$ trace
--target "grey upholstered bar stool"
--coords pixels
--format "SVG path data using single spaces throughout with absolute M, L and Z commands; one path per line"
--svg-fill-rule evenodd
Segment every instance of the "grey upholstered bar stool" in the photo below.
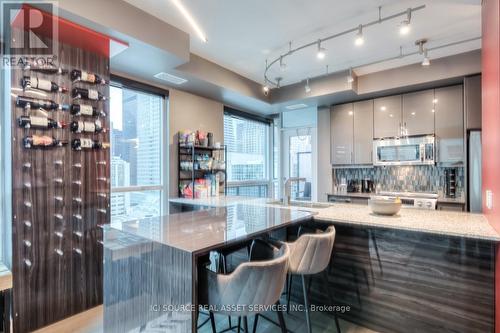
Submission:
M 305 276 L 321 273 L 331 302 L 333 302 L 333 298 L 328 283 L 328 277 L 326 269 L 330 261 L 336 233 L 334 226 L 330 226 L 323 232 L 302 234 L 296 241 L 287 243 L 290 249 L 289 270 L 290 277 L 294 275 L 301 275 L 301 280 L 304 299 L 304 304 L 306 312 L 306 319 L 308 332 L 312 333 L 309 309 L 309 303 L 306 289 Z M 336 312 L 334 312 L 336 327 L 338 332 L 340 333 L 340 328 Z M 290 280 L 288 293 L 287 297 L 290 297 L 290 292 L 291 282 Z
M 241 264 L 231 273 L 227 275 L 214 273 L 216 272 L 207 271 L 206 295 L 207 299 L 202 302 L 209 306 L 212 331 L 216 333 L 215 324 L 214 313 L 216 313 L 232 316 L 243 317 L 243 326 L 245 332 L 249 332 L 248 327 L 248 316 L 255 315 L 276 304 L 279 304 L 279 299 L 285 284 L 288 269 L 289 249 L 287 244 L 281 243 L 279 249 L 274 250 L 274 257 L 270 260 L 245 262 Z M 278 311 L 279 319 L 282 325 L 282 332 L 286 332 L 284 320 L 280 311 Z

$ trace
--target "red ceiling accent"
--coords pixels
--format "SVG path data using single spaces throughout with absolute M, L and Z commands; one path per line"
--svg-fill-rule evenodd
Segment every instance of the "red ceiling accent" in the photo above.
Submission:
M 59 42 L 69 44 L 88 51 L 108 57 L 110 56 L 110 42 L 114 42 L 123 45 L 124 48 L 128 47 L 128 43 L 95 31 L 83 26 L 77 24 L 68 20 L 51 14 L 26 4 L 23 4 L 22 9 L 14 19 L 11 25 L 21 29 L 28 30 L 28 19 L 30 10 L 37 10 L 42 14 L 43 20 L 40 27 L 32 30 L 38 34 L 50 37 L 53 25 L 57 23 L 57 35 Z M 24 18 L 20 15 L 24 13 Z

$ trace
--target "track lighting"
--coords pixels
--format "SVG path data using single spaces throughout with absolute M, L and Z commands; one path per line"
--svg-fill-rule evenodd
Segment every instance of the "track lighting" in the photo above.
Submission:
M 422 66 L 428 66 L 430 65 L 430 61 L 428 57 L 427 50 L 426 48 L 424 51 L 424 58 L 422 62 Z
M 347 77 L 347 81 L 348 83 L 352 83 L 354 80 L 354 78 L 352 68 L 349 68 L 349 73 Z
M 326 49 L 322 47 L 321 46 L 321 40 L 318 40 L 317 45 L 317 58 L 321 60 L 325 58 L 326 56 Z
M 364 44 L 364 38 L 362 29 L 362 25 L 360 24 L 358 28 L 358 31 L 356 35 L 355 42 L 354 42 L 356 46 L 360 46 Z
M 310 93 L 311 91 L 311 89 L 309 83 L 309 77 L 306 81 L 305 90 L 306 93 Z
M 405 35 L 409 33 L 410 29 L 411 19 L 411 10 L 409 7 L 407 10 L 407 18 L 400 23 L 399 31 L 401 35 Z

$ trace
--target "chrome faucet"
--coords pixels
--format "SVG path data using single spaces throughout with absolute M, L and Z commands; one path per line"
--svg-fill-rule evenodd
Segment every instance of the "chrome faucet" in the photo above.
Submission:
M 286 179 L 284 183 L 284 204 L 289 205 L 290 205 L 291 195 L 291 186 L 292 182 L 298 182 L 302 181 L 306 182 L 306 178 L 300 177 L 290 177 Z

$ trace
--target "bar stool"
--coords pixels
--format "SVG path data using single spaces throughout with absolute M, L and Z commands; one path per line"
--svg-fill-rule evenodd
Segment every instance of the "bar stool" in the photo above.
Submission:
M 307 328 L 309 333 L 312 331 L 310 318 L 309 307 L 305 280 L 305 276 L 321 273 L 323 278 L 326 289 L 331 302 L 333 303 L 333 298 L 328 283 L 328 275 L 326 269 L 330 261 L 336 232 L 334 226 L 330 226 L 323 232 L 318 232 L 310 234 L 303 234 L 295 241 L 288 244 L 290 251 L 289 267 L 288 272 L 290 275 L 290 280 L 293 275 L 301 275 L 302 288 L 306 313 Z M 334 315 L 337 331 L 340 333 L 340 327 L 336 311 Z M 290 293 L 291 281 L 289 281 L 289 288 L 287 297 L 290 298 Z
M 248 327 L 248 316 L 257 314 L 274 305 L 279 305 L 279 299 L 284 286 L 288 269 L 289 249 L 286 244 L 281 243 L 279 248 L 275 248 L 272 260 L 254 261 L 245 262 L 241 264 L 230 274 L 220 274 L 207 270 L 205 284 L 205 298 L 202 303 L 208 305 L 211 324 L 213 333 L 216 333 L 214 313 L 243 318 L 243 326 L 245 332 L 249 332 Z M 282 332 L 286 332 L 285 323 L 281 312 L 277 310 Z

